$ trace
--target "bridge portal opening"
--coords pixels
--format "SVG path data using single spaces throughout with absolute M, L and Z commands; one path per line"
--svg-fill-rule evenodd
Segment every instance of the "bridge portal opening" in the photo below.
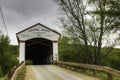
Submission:
M 18 40 L 19 46 L 19 57 L 18 55 L 19 63 L 21 63 L 23 61 L 31 60 L 32 64 L 36 65 L 43 64 L 48 64 L 52 62 L 53 60 L 57 61 L 59 60 L 58 55 L 58 41 L 60 34 L 60 33 L 45 26 L 42 24 L 38 23 L 25 29 L 17 33 L 16 34 Z
M 29 60 L 31 61 L 33 65 L 39 65 L 46 64 L 50 64 L 52 60 L 53 54 L 52 41 L 42 38 L 32 38 L 34 39 L 30 39 L 26 41 L 25 42 L 25 60 L 26 60 L 30 61 Z

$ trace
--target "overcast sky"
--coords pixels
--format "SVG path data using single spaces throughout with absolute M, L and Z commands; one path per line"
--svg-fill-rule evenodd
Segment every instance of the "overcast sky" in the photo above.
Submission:
M 58 27 L 56 25 L 57 20 L 58 8 L 56 4 L 55 2 L 54 4 L 54 0 L 0 0 L 0 5 L 2 8 L 3 13 L 4 15 L 5 21 L 7 25 L 9 36 L 11 40 L 12 45 L 13 44 L 17 44 L 16 33 L 35 24 L 38 23 L 40 23 L 53 29 L 59 30 L 58 29 Z M 1 29 L 4 33 L 5 31 L 3 23 L 1 16 L 1 13 L 0 16 L 0 31 Z

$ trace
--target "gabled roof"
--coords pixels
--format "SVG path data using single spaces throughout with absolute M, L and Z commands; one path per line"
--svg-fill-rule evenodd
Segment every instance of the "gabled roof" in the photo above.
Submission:
M 51 29 L 40 23 L 38 23 L 34 25 L 23 30 L 15 34 L 17 35 L 29 29 L 38 25 L 40 25 L 49 30 L 53 32 L 59 34 L 57 35 L 62 35 L 60 33 L 52 29 Z

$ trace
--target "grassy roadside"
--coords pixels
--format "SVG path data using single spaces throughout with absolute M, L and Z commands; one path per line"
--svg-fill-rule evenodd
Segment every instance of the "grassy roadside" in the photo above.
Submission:
M 81 73 L 86 75 L 93 76 L 93 70 L 80 68 L 75 68 L 71 67 L 73 68 L 69 67 L 61 66 L 59 64 L 59 66 L 64 68 L 67 69 L 77 72 Z M 95 76 L 101 80 L 107 80 L 107 73 L 101 71 L 97 71 L 97 76 Z M 120 76 L 114 76 L 113 74 L 113 80 L 120 80 Z
M 0 77 L 0 80 L 7 80 L 8 79 L 6 74 L 4 77 Z
M 97 76 L 95 76 L 101 80 L 107 80 L 107 73 L 102 71 L 97 71 Z M 91 75 L 93 75 L 92 72 L 93 74 L 92 70 L 86 70 L 85 74 L 93 76 Z M 117 76 L 113 75 L 113 80 L 120 80 L 120 76 Z
M 24 66 L 20 73 L 18 75 L 16 79 L 17 80 L 24 80 L 26 71 L 26 66 Z

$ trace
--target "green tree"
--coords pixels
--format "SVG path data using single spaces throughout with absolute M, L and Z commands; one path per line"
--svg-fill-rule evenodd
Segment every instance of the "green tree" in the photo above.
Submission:
M 10 42 L 9 37 L 2 34 L 0 36 L 0 64 L 1 72 L 5 75 L 8 71 L 12 70 L 10 69 L 14 67 L 12 66 L 15 66 L 18 62 L 17 61 L 17 57 L 18 53 L 17 46 L 13 47 L 15 46 L 10 45 Z
M 115 1 L 113 0 L 91 0 L 89 1 L 95 3 L 91 5 L 86 5 L 90 2 L 86 2 L 81 0 L 56 0 L 57 5 L 58 4 L 61 11 L 62 15 L 60 18 L 60 20 L 66 31 L 67 35 L 69 35 L 74 42 L 75 43 L 80 44 L 81 47 L 78 48 L 83 48 L 84 51 L 86 55 L 86 63 L 92 64 L 96 64 L 100 65 L 102 61 L 102 59 L 105 59 L 112 50 L 115 45 L 119 43 L 119 35 L 118 26 L 120 25 L 116 25 L 114 24 L 119 23 L 119 18 L 114 17 L 110 17 L 110 5 L 112 6 L 114 5 L 111 5 L 111 1 Z M 102 46 L 105 46 L 106 48 L 105 52 L 102 54 L 101 50 Z M 91 20 L 89 20 L 85 17 L 89 15 L 90 17 L 91 15 Z M 86 8 L 91 7 L 91 11 L 86 10 L 88 9 Z M 114 35 L 116 36 L 111 40 L 111 36 L 115 36 Z M 114 7 L 113 10 L 115 10 Z
M 97 17 L 95 18 L 97 22 L 97 26 L 96 24 L 98 30 L 97 32 L 99 31 L 100 32 L 98 38 L 98 43 L 96 55 L 96 64 L 97 64 L 101 63 L 99 62 L 106 58 L 107 55 L 112 51 L 113 47 L 117 44 L 119 44 L 119 31 L 120 27 L 119 29 L 120 25 L 119 27 L 120 21 L 120 13 L 119 15 L 120 1 L 118 0 L 89 0 L 89 3 L 92 4 L 92 7 L 96 8 L 92 10 L 89 12 L 93 14 L 91 15 Z M 103 56 L 102 54 L 101 56 L 101 49 L 102 45 L 105 45 L 105 44 L 102 43 L 104 42 L 106 41 L 106 51 Z
M 8 50 L 9 46 L 9 42 L 10 42 L 8 37 L 3 35 L 4 34 L 0 35 L 0 65 L 1 69 L 4 74 L 6 73 L 5 69 L 7 68 L 5 67 L 4 66 L 5 61 L 4 63 L 4 57 L 6 56 L 4 56 Z
M 59 41 L 59 59 L 63 61 L 77 62 L 84 63 L 86 59 L 83 58 L 85 58 L 85 54 L 84 54 L 83 50 L 79 49 L 76 48 L 79 48 L 75 46 L 81 46 L 78 44 L 73 43 L 71 39 L 70 38 L 66 36 L 62 36 L 62 37 Z M 80 54 L 82 55 L 79 55 Z

